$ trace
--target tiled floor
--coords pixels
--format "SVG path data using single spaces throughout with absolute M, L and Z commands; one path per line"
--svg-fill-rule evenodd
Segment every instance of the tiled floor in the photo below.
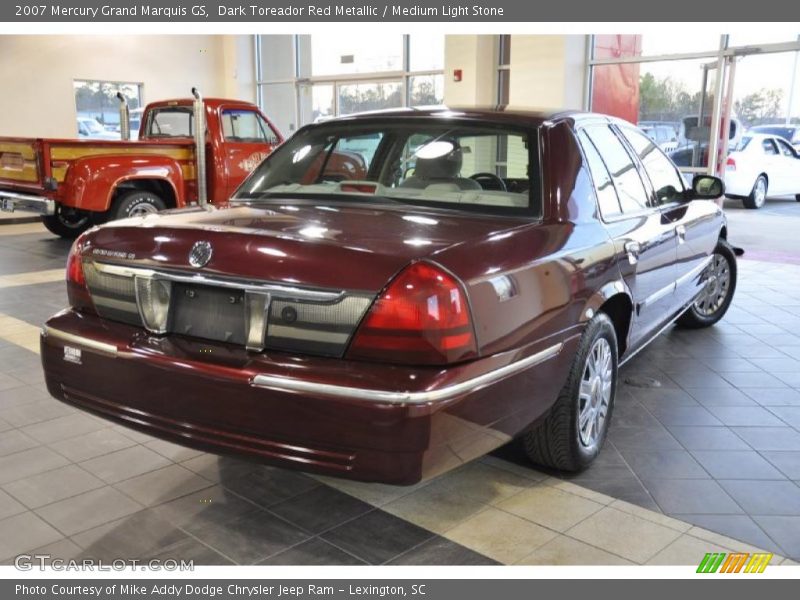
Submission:
M 36 225 L 1 225 L 0 230 L 0 562 L 7 562 L 17 553 L 36 549 L 62 557 L 150 557 L 194 559 L 198 564 L 494 564 L 697 564 L 704 552 L 764 548 L 783 556 L 800 557 L 800 339 L 800 266 L 742 261 L 739 294 L 726 322 L 705 332 L 668 331 L 621 372 L 628 383 L 621 386 L 609 442 L 595 466 L 576 477 L 532 469 L 512 446 L 430 482 L 406 488 L 363 484 L 305 475 L 193 451 L 108 424 L 50 399 L 44 387 L 36 350 L 39 323 L 65 304 L 61 270 L 68 245 L 49 236 Z

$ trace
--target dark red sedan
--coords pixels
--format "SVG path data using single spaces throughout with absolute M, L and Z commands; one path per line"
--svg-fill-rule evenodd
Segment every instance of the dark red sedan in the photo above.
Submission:
M 604 442 L 613 407 L 618 367 L 673 321 L 690 328 L 712 325 L 726 313 L 736 285 L 736 259 L 726 240 L 726 220 L 713 200 L 724 193 L 720 179 L 699 175 L 688 188 L 677 169 L 652 141 L 630 124 L 597 114 L 411 110 L 343 118 L 302 128 L 254 171 L 225 208 L 198 207 L 114 222 L 91 230 L 76 241 L 68 261 L 69 308 L 47 321 L 40 342 L 48 389 L 57 399 L 153 435 L 209 451 L 242 455 L 276 465 L 362 480 L 409 484 L 450 469 L 517 438 L 535 463 L 573 471 L 589 466 Z

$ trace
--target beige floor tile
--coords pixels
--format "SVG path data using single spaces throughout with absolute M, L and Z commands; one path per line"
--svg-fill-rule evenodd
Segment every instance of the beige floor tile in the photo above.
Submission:
M 570 536 L 640 564 L 644 563 L 680 536 L 680 532 L 627 513 L 606 507 L 567 531 Z
M 614 498 L 578 485 L 568 481 L 552 477 L 548 477 L 542 482 L 562 491 L 577 495 L 600 504 L 607 505 L 613 502 Z
M 532 464 L 530 466 L 518 464 L 489 455 L 486 455 L 478 460 L 478 462 L 494 467 L 502 469 L 523 477 L 537 481 L 541 481 L 549 476 L 540 471 Z
M 0 236 L 19 235 L 35 233 L 46 233 L 46 230 L 41 223 L 17 224 L 4 224 L 0 228 Z M 24 213 L 20 212 L 19 215 L 28 216 L 33 213 Z
M 677 539 L 646 562 L 652 565 L 691 566 L 698 566 L 707 552 L 720 552 L 727 553 L 730 549 L 687 535 L 683 535 Z
M 604 505 L 571 493 L 567 493 L 551 486 L 540 484 L 512 497 L 498 504 L 498 508 L 552 529 L 563 532 L 593 514 L 602 509 Z
M 693 526 L 691 524 L 639 506 L 620 500 L 614 500 L 609 506 L 616 509 L 645 519 L 655 523 L 684 533 L 690 530 Z
M 562 535 L 545 544 L 526 557 L 516 563 L 520 565 L 631 565 L 635 563 L 580 541 Z
M 483 504 L 495 504 L 515 495 L 535 485 L 534 481 L 511 472 L 478 462 L 473 462 L 431 481 L 424 489 L 433 489 L 447 494 L 451 496 L 462 496 Z
M 65 276 L 65 271 L 63 267 L 62 268 L 40 271 L 13 274 L 0 276 L 0 288 L 5 288 L 54 282 L 64 280 Z
M 428 486 L 385 505 L 381 508 L 387 512 L 436 533 L 443 534 L 462 522 L 476 515 L 489 506 L 464 495 L 451 494 L 446 491 L 434 487 Z
M 445 537 L 502 563 L 511 564 L 531 554 L 534 550 L 555 538 L 559 534 L 555 532 L 495 508 L 490 507 L 450 530 Z

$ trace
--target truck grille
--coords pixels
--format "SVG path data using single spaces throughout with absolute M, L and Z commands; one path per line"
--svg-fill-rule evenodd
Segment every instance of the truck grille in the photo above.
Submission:
M 318 355 L 339 357 L 343 355 L 351 337 L 375 297 L 369 293 L 291 288 L 276 284 L 208 278 L 197 274 L 162 272 L 98 262 L 90 259 L 83 262 L 87 285 L 98 313 L 103 318 L 146 328 L 155 333 L 169 333 L 245 346 L 254 351 L 270 349 Z M 162 315 L 163 322 L 153 326 L 153 315 Z M 149 303 L 166 303 L 155 311 Z

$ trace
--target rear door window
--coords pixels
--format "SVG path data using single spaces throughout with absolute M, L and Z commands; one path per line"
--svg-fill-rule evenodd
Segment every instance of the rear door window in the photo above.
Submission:
M 639 174 L 636 166 L 623 143 L 608 125 L 588 126 L 585 131 L 596 147 L 609 171 L 618 194 L 623 213 L 630 213 L 639 212 L 649 207 L 648 194 Z
M 619 201 L 610 173 L 597 150 L 585 131 L 579 131 L 578 136 L 579 142 L 586 158 L 588 167 L 592 177 L 601 214 L 605 218 L 612 218 L 621 214 L 622 210 Z
M 763 139 L 762 142 L 762 147 L 765 154 L 770 155 L 778 155 L 779 153 L 774 141 L 771 139 Z

